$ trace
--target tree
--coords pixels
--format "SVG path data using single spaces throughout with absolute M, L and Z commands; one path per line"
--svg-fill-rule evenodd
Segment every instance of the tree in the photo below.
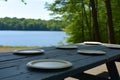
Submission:
M 119 13 L 120 15 L 119 8 L 120 10 L 119 4 L 120 6 L 120 2 L 119 0 L 56 0 L 54 3 L 49 5 L 48 10 L 49 10 L 53 11 L 53 15 L 61 15 L 61 18 L 58 19 L 60 19 L 67 24 L 66 28 L 63 30 L 69 35 L 68 42 L 73 43 L 81 42 L 87 40 L 89 41 L 90 40 L 105 42 L 115 43 L 120 43 L 120 39 L 117 39 L 120 34 L 120 18 Z M 113 28 L 113 23 L 116 26 L 114 27 Z M 107 15 L 106 13 L 107 10 Z M 92 17 L 91 15 L 92 12 Z M 112 3 L 110 2 L 112 1 Z M 115 12 L 112 12 L 113 11 Z M 115 14 L 112 14 L 113 13 Z M 112 17 L 113 16 L 115 17 Z
M 99 28 L 98 21 L 97 16 L 98 18 L 97 13 L 97 8 L 95 2 L 95 0 L 90 0 L 91 5 L 92 9 L 92 14 L 93 22 L 93 26 L 94 30 L 93 28 L 93 34 L 95 39 L 93 40 L 97 41 L 101 41 L 100 37 Z
M 62 15 L 62 18 L 61 18 L 63 22 L 66 22 L 68 24 L 66 28 L 64 30 L 70 37 L 68 38 L 68 42 L 73 43 L 84 42 L 82 41 L 89 40 L 100 41 L 99 26 L 98 27 L 97 15 L 97 11 L 95 6 L 95 2 L 93 0 L 88 1 L 88 0 L 62 0 L 63 1 L 58 1 L 50 5 L 49 10 L 53 11 L 54 16 L 56 14 Z M 91 15 L 91 9 L 92 7 L 92 16 Z M 91 1 L 91 6 L 89 5 L 90 1 Z M 91 20 L 91 16 L 92 18 L 93 16 L 93 21 Z M 94 30 L 91 25 L 93 24 Z M 93 30 L 94 32 L 93 34 Z M 94 35 L 94 39 L 93 37 Z
M 4 18 L 0 18 L 0 30 L 30 30 L 45 31 L 61 31 L 62 29 L 62 27 L 63 29 L 65 25 L 61 23 L 61 22 L 57 20 L 58 21 L 54 20 L 46 20 L 48 21 L 39 19 L 38 20 L 34 19 L 29 19 L 21 18 L 19 19 L 15 17 L 13 18 L 6 17 Z
M 110 43 L 115 43 L 115 39 L 114 34 L 115 36 L 114 31 L 113 25 L 112 16 L 111 4 L 110 0 L 105 0 L 106 9 L 107 13 L 107 18 L 108 28 L 109 42 Z
M 120 11 L 119 12 L 120 8 L 120 5 L 119 7 L 120 3 L 120 0 L 111 0 L 111 4 L 112 12 L 112 18 L 114 30 L 114 35 L 115 33 L 114 38 L 115 36 L 115 42 L 120 44 L 120 37 L 119 39 L 120 35 L 120 15 L 119 17 Z

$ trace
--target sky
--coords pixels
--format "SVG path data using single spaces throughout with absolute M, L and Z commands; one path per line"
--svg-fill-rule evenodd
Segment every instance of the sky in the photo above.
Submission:
M 55 0 L 23 0 L 27 3 L 25 6 L 25 4 L 20 1 L 22 0 L 8 0 L 6 3 L 4 0 L 0 0 L 0 18 L 8 17 L 13 18 L 13 17 L 22 18 L 28 18 L 29 20 L 29 18 L 33 19 L 37 19 L 48 20 L 52 18 L 53 17 L 49 15 L 50 11 L 49 12 L 46 8 L 45 10 L 45 2 L 51 3 Z

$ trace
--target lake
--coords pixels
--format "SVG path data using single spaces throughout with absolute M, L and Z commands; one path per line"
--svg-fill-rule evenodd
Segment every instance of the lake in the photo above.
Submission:
M 59 31 L 0 31 L 0 45 L 7 46 L 5 45 L 12 46 L 49 46 L 60 45 L 57 43 L 61 43 L 61 42 L 65 44 L 66 44 L 66 39 L 65 41 L 66 34 L 65 32 Z

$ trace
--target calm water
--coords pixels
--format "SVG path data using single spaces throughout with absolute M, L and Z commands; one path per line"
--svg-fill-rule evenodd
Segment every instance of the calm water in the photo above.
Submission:
M 61 42 L 65 43 L 65 39 L 66 35 L 64 32 L 60 31 L 0 31 L 0 45 L 4 45 L 17 46 L 47 46 L 58 45 L 59 42 Z

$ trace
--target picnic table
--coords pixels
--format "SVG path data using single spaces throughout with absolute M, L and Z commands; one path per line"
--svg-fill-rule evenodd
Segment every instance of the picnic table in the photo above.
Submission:
M 103 64 L 106 64 L 110 77 L 111 80 L 119 80 L 119 76 L 115 63 L 116 60 L 120 59 L 120 49 L 111 49 L 102 45 L 89 45 L 77 44 L 73 44 L 79 47 L 76 49 L 58 49 L 55 47 L 47 47 L 34 49 L 37 50 L 42 49 L 46 51 L 42 54 L 38 55 L 17 55 L 12 52 L 0 53 L 0 80 L 65 80 L 63 79 L 69 76 L 73 76 L 76 74 L 84 73 L 84 71 L 85 71 Z M 39 69 L 29 68 L 25 65 L 30 61 L 35 60 L 39 60 L 37 59 L 56 59 L 65 60 L 70 62 L 73 64 L 72 67 L 67 68 L 63 69 Z M 78 53 L 78 52 L 76 51 L 80 49 L 98 50 L 101 50 L 106 52 L 106 54 L 104 55 L 86 55 Z

